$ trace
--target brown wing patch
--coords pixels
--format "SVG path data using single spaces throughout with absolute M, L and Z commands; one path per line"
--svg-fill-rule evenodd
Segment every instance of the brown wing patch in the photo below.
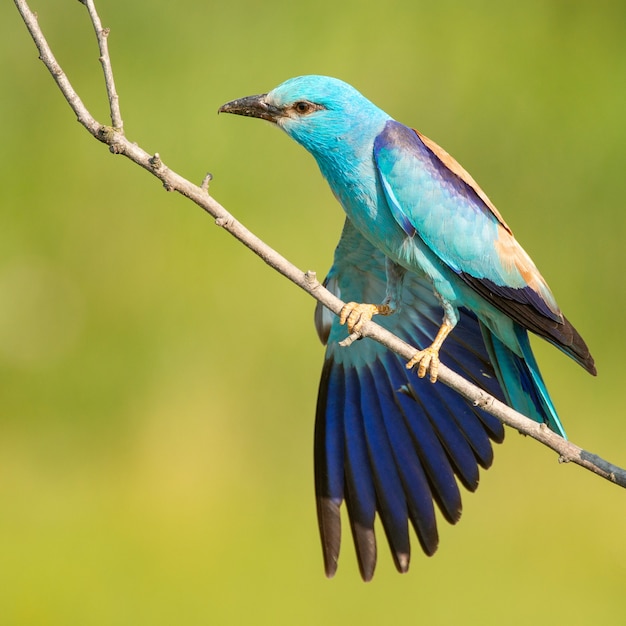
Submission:
M 551 311 L 556 315 L 562 318 L 562 315 L 547 283 L 538 270 L 532 260 L 510 232 L 501 227 L 499 228 L 498 237 L 494 244 L 499 257 L 502 262 L 505 269 L 511 271 L 514 267 L 519 272 L 529 287 L 539 295 Z

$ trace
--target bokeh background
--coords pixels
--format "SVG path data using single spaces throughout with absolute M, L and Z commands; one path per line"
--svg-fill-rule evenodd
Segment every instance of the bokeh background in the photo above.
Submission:
M 214 225 L 211 218 L 122 157 L 113 156 L 80 127 L 41 62 L 14 5 L 4 1 L 0 13 L 0 625 L 327 624 L 626 624 L 626 492 L 576 467 L 559 465 L 555 454 L 510 430 L 478 492 L 464 497 L 464 518 L 456 528 L 441 524 L 441 550 L 429 560 L 415 547 L 410 573 L 401 577 L 394 570 L 382 538 L 375 581 L 361 583 L 347 532 L 336 579 L 324 579 L 315 519 L 312 467 L 313 416 L 322 351 L 312 326 L 313 302 Z M 258 121 L 215 115 L 220 103 L 265 90 L 296 74 L 323 73 L 344 78 L 398 119 L 421 129 L 458 158 L 486 190 L 548 279 L 563 309 L 588 341 L 600 371 L 595 380 L 552 347 L 535 341 L 538 359 L 572 441 L 622 466 L 626 465 L 625 287 L 626 194 L 626 6 L 622 1 L 428 2 L 399 0 L 373 5 L 325 0 L 313 3 L 108 0 L 99 6 L 104 25 L 111 27 L 110 45 L 127 136 L 198 184 L 210 170 L 212 195 L 255 232 L 301 268 L 326 273 L 342 223 L 342 215 L 310 157 L 281 133 Z M 68 76 L 98 120 L 108 119 L 95 38 L 84 7 L 74 0 L 32 0 L 40 22 Z

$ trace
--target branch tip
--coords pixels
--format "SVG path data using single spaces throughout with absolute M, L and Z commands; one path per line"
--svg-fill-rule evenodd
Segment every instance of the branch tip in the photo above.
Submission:
M 305 272 L 304 277 L 306 283 L 312 291 L 317 289 L 321 285 L 317 279 L 317 275 L 315 271 L 309 270 Z
M 473 406 L 477 407 L 489 412 L 493 405 L 494 398 L 491 396 L 482 392 L 472 401 Z
M 201 189 L 207 193 L 208 195 L 209 189 L 209 184 L 212 180 L 213 179 L 213 175 L 211 173 L 207 173 L 203 179 L 201 185 Z
M 345 339 L 339 342 L 339 345 L 345 348 L 349 347 L 350 346 L 357 340 L 361 339 L 361 334 L 354 332 L 353 332 Z

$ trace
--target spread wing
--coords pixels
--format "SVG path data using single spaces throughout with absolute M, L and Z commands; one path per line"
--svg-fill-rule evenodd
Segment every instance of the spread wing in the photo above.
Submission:
M 461 496 L 458 481 L 471 491 L 478 487 L 479 467 L 489 468 L 493 458 L 491 441 L 501 442 L 505 431 L 496 419 L 473 406 L 445 385 L 420 381 L 404 367 L 404 360 L 372 340 L 361 340 L 344 349 L 337 345 L 347 334 L 335 316 L 319 305 L 316 311 L 316 327 L 327 348 L 318 397 L 315 442 L 315 477 L 318 517 L 327 575 L 332 576 L 336 569 L 341 535 L 340 506 L 345 499 L 362 577 L 367 580 L 372 577 L 376 561 L 375 516 L 380 517 L 398 570 L 407 571 L 410 553 L 409 520 L 426 555 L 434 553 L 438 543 L 435 502 L 447 521 L 454 524 L 461 516 Z M 385 258 L 347 222 L 325 285 L 345 301 L 382 302 L 386 293 Z M 429 346 L 439 327 L 442 310 L 429 284 L 407 272 L 400 310 L 388 317 L 375 318 L 377 322 L 419 349 Z M 504 398 L 485 348 L 479 323 L 473 313 L 461 308 L 459 324 L 444 343 L 440 355 L 443 362 L 500 399 Z

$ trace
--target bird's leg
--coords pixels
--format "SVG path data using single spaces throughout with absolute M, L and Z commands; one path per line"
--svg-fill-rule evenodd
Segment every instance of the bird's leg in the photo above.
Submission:
M 445 318 L 432 344 L 427 348 L 416 353 L 406 365 L 406 369 L 410 369 L 419 363 L 419 367 L 417 373 L 418 377 L 424 378 L 428 370 L 430 373 L 430 380 L 433 384 L 437 381 L 438 370 L 440 362 L 439 357 L 439 351 L 443 343 L 448 335 L 455 326 Z
M 388 304 L 373 304 L 350 302 L 345 304 L 340 313 L 340 324 L 347 324 L 348 330 L 350 334 L 354 333 L 359 334 L 364 324 L 370 321 L 375 314 L 388 315 L 394 312 Z
M 386 294 L 383 303 L 379 304 L 371 304 L 351 302 L 347 303 L 340 312 L 340 322 L 342 325 L 347 323 L 349 334 L 359 334 L 364 324 L 372 319 L 373 315 L 389 315 L 395 312 L 399 307 L 401 299 L 403 281 L 406 270 L 402 267 L 386 257 L 385 270 L 386 268 Z
M 387 305 L 391 308 L 392 312 L 400 309 L 402 298 L 402 293 L 404 278 L 407 270 L 393 261 L 387 256 L 385 260 L 386 282 L 386 292 L 383 304 Z

